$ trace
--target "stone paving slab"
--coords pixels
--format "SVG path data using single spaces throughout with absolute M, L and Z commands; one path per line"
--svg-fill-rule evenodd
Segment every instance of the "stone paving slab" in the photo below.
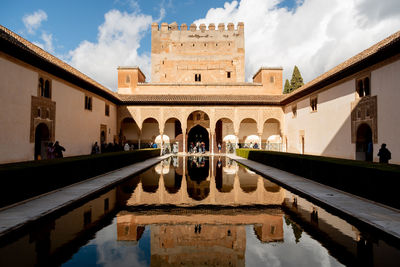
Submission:
M 273 178 L 270 180 L 286 185 L 289 190 L 291 189 L 302 193 L 321 203 L 322 203 L 351 217 L 363 222 L 399 239 L 400 239 L 400 210 L 383 205 L 342 191 L 290 173 L 250 160 L 234 155 L 227 155 L 232 159 L 268 177 Z
M 145 169 L 150 167 L 168 157 L 169 155 L 156 157 L 121 168 L 89 179 L 39 196 L 16 204 L 8 207 L 2 208 L 0 211 L 0 237 L 42 217 L 73 204 L 81 199 L 92 195 L 109 186 L 114 185 L 132 175 L 137 174 Z

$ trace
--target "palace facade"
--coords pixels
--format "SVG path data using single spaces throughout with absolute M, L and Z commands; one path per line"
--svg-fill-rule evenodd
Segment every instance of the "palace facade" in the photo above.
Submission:
M 148 82 L 138 66 L 118 66 L 118 92 L 111 91 L 67 64 L 4 27 L 0 26 L 0 122 L 2 129 L 0 136 L 0 163 L 23 161 L 46 157 L 46 143 L 58 140 L 66 149 L 65 156 L 89 154 L 93 143 L 127 142 L 137 148 L 148 147 L 151 142 L 170 149 L 175 144 L 180 152 L 188 152 L 191 143 L 202 141 L 210 153 L 217 153 L 219 143 L 223 153 L 232 152 L 235 147 L 256 145 L 261 149 L 365 160 L 368 144 L 373 143 L 373 160 L 378 161 L 377 153 L 382 143 L 386 143 L 392 154 L 391 163 L 400 164 L 400 125 L 397 114 L 400 91 L 398 87 L 400 83 L 400 31 L 346 61 L 289 94 L 282 95 L 282 67 L 261 67 L 250 82 L 245 82 L 245 57 L 244 24 L 197 25 L 152 23 L 151 82 Z

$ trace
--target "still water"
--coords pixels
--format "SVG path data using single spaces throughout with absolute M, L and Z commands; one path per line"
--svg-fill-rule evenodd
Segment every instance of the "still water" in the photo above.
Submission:
M 345 266 L 398 266 L 400 255 L 399 245 L 382 239 L 379 235 L 360 229 L 303 198 L 292 193 L 225 157 L 170 157 L 155 166 L 117 186 L 52 218 L 41 220 L 22 231 L 17 232 L 0 241 L 0 266 L 38 266 L 42 265 L 67 266 Z

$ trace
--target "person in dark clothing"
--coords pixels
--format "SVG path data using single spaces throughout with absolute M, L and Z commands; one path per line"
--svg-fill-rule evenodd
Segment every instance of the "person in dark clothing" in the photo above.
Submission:
M 373 146 L 372 141 L 369 141 L 367 145 L 366 160 L 367 161 L 368 161 L 372 162 L 373 160 Z
M 60 145 L 59 146 L 59 142 L 57 140 L 54 145 L 54 149 L 55 157 L 58 158 L 63 158 L 63 151 L 65 151 L 65 148 Z
M 381 147 L 378 154 L 379 158 L 379 162 L 382 163 L 388 163 L 391 158 L 391 152 L 386 148 L 386 144 L 384 142 L 381 146 Z

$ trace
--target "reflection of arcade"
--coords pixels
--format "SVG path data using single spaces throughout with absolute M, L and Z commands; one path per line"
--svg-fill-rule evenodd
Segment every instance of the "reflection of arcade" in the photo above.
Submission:
M 283 225 L 282 214 L 280 210 L 264 210 L 260 212 L 239 210 L 239 215 L 220 214 L 211 210 L 201 213 L 171 215 L 170 211 L 166 213 L 160 210 L 154 214 L 148 215 L 143 212 L 120 212 L 117 216 L 117 228 L 118 240 L 130 240 L 135 242 L 139 241 L 144 226 L 150 225 L 151 239 L 151 266 L 175 266 L 180 265 L 191 266 L 206 265 L 217 266 L 245 266 L 246 236 L 245 225 L 254 225 L 254 231 L 261 242 L 283 242 Z M 201 225 L 201 231 L 196 231 L 197 225 Z
M 153 168 L 139 175 L 139 182 L 132 192 L 127 204 L 128 206 L 165 204 L 182 206 L 203 204 L 210 205 L 252 205 L 256 204 L 265 205 L 281 205 L 284 199 L 285 191 L 279 186 L 273 183 L 253 172 L 237 164 L 236 162 L 224 157 L 179 157 L 175 158 L 171 157 Z

